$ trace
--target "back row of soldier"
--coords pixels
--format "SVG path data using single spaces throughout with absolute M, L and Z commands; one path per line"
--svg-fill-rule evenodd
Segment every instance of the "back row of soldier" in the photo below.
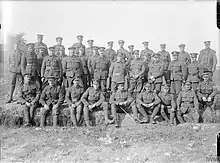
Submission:
M 44 126 L 47 113 L 52 110 L 54 127 L 56 126 L 58 115 L 64 100 L 69 104 L 71 112 L 71 118 L 73 125 L 77 125 L 81 116 L 82 108 L 85 122 L 87 126 L 90 126 L 89 119 L 89 112 L 97 108 L 103 108 L 106 122 L 107 123 L 115 122 L 118 126 L 118 121 L 116 112 L 120 110 L 127 112 L 132 111 L 135 121 L 140 122 L 149 122 L 153 123 L 155 115 L 160 113 L 164 119 L 172 124 L 175 112 L 180 123 L 186 121 L 199 122 L 199 102 L 201 103 L 202 117 L 212 118 L 216 107 L 220 106 L 215 85 L 212 81 L 212 75 L 216 68 L 217 62 L 216 52 L 210 48 L 210 41 L 205 41 L 206 48 L 201 51 L 197 62 L 197 53 L 193 53 L 189 54 L 184 51 L 185 45 L 179 45 L 181 52 L 176 51 L 172 52 L 173 58 L 172 62 L 169 52 L 165 51 L 166 45 L 161 43 L 161 51 L 155 53 L 148 48 L 148 42 L 143 42 L 145 48 L 139 55 L 139 50 L 135 50 L 133 45 L 128 46 L 129 50 L 124 49 L 124 40 L 118 41 L 120 47 L 117 53 L 112 49 L 113 45 L 112 41 L 108 42 L 108 48 L 93 46 L 93 40 L 88 40 L 89 47 L 87 48 L 82 44 L 83 36 L 77 36 L 78 42 L 69 47 L 69 54 L 65 56 L 65 49 L 62 43 L 62 37 L 56 37 L 57 45 L 48 48 L 42 41 L 44 35 L 38 35 L 38 42 L 34 44 L 32 43 L 27 44 L 28 52 L 23 54 L 15 43 L 15 49 L 10 56 L 10 70 L 12 78 L 10 94 L 8 103 L 12 102 L 13 93 L 17 78 L 21 88 L 19 99 L 24 108 L 26 125 L 32 124 L 34 112 L 39 102 L 43 107 L 41 111 L 41 126 Z M 108 107 L 111 103 L 111 113 L 113 120 L 109 121 L 109 116 Z M 142 121 L 138 118 L 138 110 L 144 117 Z M 108 102 L 108 90 L 112 93 Z M 163 82 L 165 83 L 161 92 L 161 87 Z M 170 119 L 167 114 L 170 109 Z M 149 120 L 148 115 L 151 115 Z

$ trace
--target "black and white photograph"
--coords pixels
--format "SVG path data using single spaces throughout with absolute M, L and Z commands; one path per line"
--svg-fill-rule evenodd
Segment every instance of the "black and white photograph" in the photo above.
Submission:
M 220 112 L 220 37 L 218 17 L 220 13 L 220 2 L 213 0 L 183 0 L 177 1 L 167 0 L 110 0 L 102 1 L 98 0 L 58 1 L 5 1 L 0 1 L 0 138 L 0 162 L 27 163 L 37 162 L 90 163 L 186 163 L 190 162 L 197 163 L 216 162 L 220 160 L 219 154 Z

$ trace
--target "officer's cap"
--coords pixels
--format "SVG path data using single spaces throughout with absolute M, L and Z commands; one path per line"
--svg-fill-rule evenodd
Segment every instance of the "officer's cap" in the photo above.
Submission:
M 77 38 L 79 39 L 84 37 L 82 35 L 78 35 Z
M 71 49 L 77 49 L 73 46 L 70 46 L 68 49 L 70 50 Z
M 30 43 L 26 44 L 26 46 L 30 47 L 34 47 L 34 43 Z
M 119 40 L 118 42 L 119 44 L 124 43 L 126 42 L 123 40 Z
M 93 46 L 93 50 L 98 50 L 99 48 L 97 46 Z
M 179 47 L 185 47 L 187 45 L 183 44 L 180 44 Z
M 210 44 L 212 42 L 210 41 L 204 41 L 205 44 Z
M 58 37 L 57 36 L 56 41 L 60 40 L 64 40 L 63 39 L 62 37 Z
M 151 87 L 151 85 L 148 81 L 145 85 L 145 87 Z
M 43 37 L 45 35 L 41 34 L 37 34 L 37 37 Z
M 108 45 L 112 45 L 113 43 L 113 41 L 111 41 L 107 42 Z
M 160 44 L 161 47 L 166 47 L 166 44 Z
M 52 46 L 47 49 L 51 50 L 55 50 L 55 48 L 56 47 Z
M 105 47 L 99 47 L 99 50 L 104 51 L 105 49 Z
M 178 56 L 179 54 L 179 52 L 175 51 L 174 50 L 171 54 L 174 56 Z
M 93 84 L 95 85 L 99 85 L 100 83 L 100 81 L 98 80 L 93 80 Z
M 129 49 L 134 48 L 134 45 L 129 45 L 128 47 Z
M 197 57 L 198 53 L 190 53 L 190 56 L 193 57 Z
M 141 43 L 145 45 L 147 44 L 148 46 L 149 42 L 148 41 L 145 41 Z
M 90 43 L 93 43 L 95 41 L 91 39 L 86 42 Z

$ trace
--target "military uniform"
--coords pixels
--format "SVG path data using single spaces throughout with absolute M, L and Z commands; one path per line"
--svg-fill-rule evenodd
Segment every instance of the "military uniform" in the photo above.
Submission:
M 179 60 L 184 62 L 186 65 L 190 63 L 191 61 L 191 59 L 189 53 L 184 51 L 180 51 L 179 54 Z M 179 47 L 181 47 L 185 48 L 185 44 L 180 44 Z
M 130 112 L 132 110 L 133 113 L 135 118 L 137 119 L 137 109 L 135 105 L 135 101 L 134 100 L 129 92 L 123 89 L 124 90 L 118 90 L 111 95 L 110 98 L 109 102 L 111 105 L 111 110 L 112 116 L 114 119 L 116 126 L 118 126 L 118 123 L 119 121 L 117 117 L 117 112 L 121 111 L 122 109 L 120 108 L 122 108 L 128 112 Z M 125 85 L 124 84 L 123 80 L 122 82 L 118 82 L 117 84 L 121 84 Z
M 117 54 L 120 53 L 124 54 L 123 55 L 124 60 L 127 66 L 129 66 L 131 59 L 131 57 L 128 51 L 122 47 L 121 47 L 117 50 Z M 123 40 L 119 40 L 118 43 L 120 44 L 124 44 L 124 41 Z
M 163 61 L 162 63 L 159 59 L 157 60 L 153 60 L 149 63 L 148 68 L 149 68 L 148 75 L 148 81 L 153 83 L 154 85 L 155 90 L 157 94 L 161 91 L 161 86 L 163 81 L 162 78 L 164 74 L 164 68 Z M 160 54 L 156 52 L 155 57 L 159 58 Z
M 140 59 L 138 55 L 138 58 L 135 59 L 131 61 L 130 68 L 130 86 L 129 91 L 133 92 L 135 90 L 136 93 L 140 93 L 140 92 L 142 89 L 143 85 L 143 81 L 144 73 L 146 69 L 144 61 Z M 139 53 L 138 49 L 137 52 L 136 51 L 133 53 L 136 53 L 140 54 Z
M 208 81 L 204 81 L 204 80 L 199 83 L 197 89 L 197 94 L 200 104 L 200 112 L 201 118 L 202 118 L 204 122 L 210 122 L 213 117 L 213 110 L 211 110 L 211 105 L 212 107 L 214 98 L 217 93 L 217 89 L 215 83 L 213 82 L 209 79 Z M 203 78 L 206 77 L 208 78 L 210 73 L 206 72 L 204 73 L 203 74 Z
M 13 98 L 12 100 L 14 90 L 16 85 L 16 81 L 20 82 L 19 83 L 19 87 L 21 87 L 23 83 L 23 77 L 21 71 L 21 59 L 23 54 L 22 53 L 18 48 L 17 50 L 13 50 L 10 54 L 9 59 L 9 64 L 10 80 L 10 85 L 9 100 L 6 102 L 8 103 L 12 102 Z
M 89 117 L 89 111 L 93 111 L 95 109 L 103 108 L 106 122 L 108 119 L 108 105 L 106 101 L 105 103 L 105 98 L 100 88 L 96 89 L 93 87 L 89 87 L 83 95 L 82 94 L 81 101 L 83 102 L 84 106 L 83 111 L 84 115 L 84 119 L 87 126 L 90 126 Z M 99 81 L 93 81 L 93 85 L 98 85 L 99 87 Z M 90 108 L 90 106 L 93 106 L 93 108 Z
M 84 92 L 84 88 L 79 85 L 79 86 L 72 85 L 67 91 L 66 94 L 66 101 L 69 105 L 71 119 L 74 126 L 77 126 L 80 119 L 81 114 L 82 110 L 82 106 L 81 97 Z M 81 81 L 77 78 L 74 79 L 79 81 Z
M 44 46 L 46 50 L 45 51 L 46 55 L 48 55 L 48 49 L 46 44 L 41 41 L 42 42 L 38 42 L 34 43 L 35 54 L 36 53 L 38 53 L 40 47 Z M 43 35 L 41 34 L 37 34 L 37 38 L 43 38 Z
M 171 86 L 171 93 L 172 93 L 176 96 L 181 91 L 181 87 L 182 83 L 186 80 L 187 72 L 187 68 L 186 64 L 179 60 L 173 60 L 172 62 L 171 60 L 170 66 L 169 64 L 168 70 L 170 74 Z M 172 52 L 173 56 L 176 55 L 178 55 L 178 52 Z
M 146 56 L 148 62 L 152 61 L 151 60 L 151 56 L 152 57 L 154 53 L 153 50 L 149 49 L 150 48 L 145 48 L 145 49 L 141 51 L 140 58 L 143 59 L 143 56 Z M 144 45 L 148 45 L 150 43 L 145 41 L 143 43 Z
M 94 79 L 94 71 L 93 67 L 94 69 L 94 64 L 99 57 L 99 56 L 98 52 L 97 54 L 92 54 L 94 55 L 89 58 L 88 59 L 88 68 L 90 76 L 90 79 Z M 93 50 L 98 50 L 98 48 L 99 47 L 95 46 L 94 45 Z
M 64 101 L 65 97 L 65 91 L 64 87 L 61 86 L 56 83 L 54 86 L 47 85 L 43 90 L 41 95 L 40 100 L 39 102 L 44 106 L 41 110 L 41 115 L 40 126 L 43 127 L 45 126 L 45 121 L 47 116 L 50 111 L 52 111 L 53 121 L 53 126 L 56 127 L 57 125 L 58 118 L 59 112 Z M 51 78 L 56 80 L 54 76 L 47 76 L 47 79 L 50 80 Z
M 82 35 L 78 35 L 77 38 L 79 42 L 73 44 L 72 47 L 74 47 L 76 49 L 75 53 L 78 54 L 78 51 L 80 48 L 84 48 L 85 50 L 85 45 L 82 44 L 83 36 Z
M 66 48 L 62 45 L 61 45 L 63 38 L 61 37 L 57 37 L 56 40 L 58 42 L 60 41 L 60 44 L 58 43 L 55 45 L 54 44 L 55 54 L 56 56 L 60 56 L 60 49 L 64 49 Z
M 86 88 L 90 87 L 90 76 L 88 66 L 88 59 L 86 55 L 84 53 L 81 57 L 80 55 L 81 62 L 82 60 L 82 65 L 83 71 L 82 78 L 84 86 L 84 89 L 88 89 Z
M 35 110 L 36 110 L 40 96 L 40 88 L 37 84 L 30 81 L 29 83 L 24 83 L 20 89 L 19 96 L 18 100 L 19 100 L 24 111 L 24 115 L 25 125 L 28 126 L 31 124 L 33 124 Z M 23 75 L 27 76 L 25 75 L 30 75 L 29 73 L 27 73 Z M 29 107 L 26 103 L 29 103 L 30 105 Z
M 220 116 L 220 94 L 218 94 L 220 93 L 216 94 L 214 98 L 213 105 L 211 107 L 212 111 L 216 114 L 215 115 L 214 114 L 215 118 L 219 120 Z
M 197 60 L 193 61 L 190 61 L 192 62 L 188 64 L 187 67 L 187 80 L 192 82 L 192 87 L 195 93 L 199 82 L 200 82 L 202 73 L 203 73 L 203 71 L 202 67 Z M 197 53 L 191 53 L 191 57 L 196 57 L 197 55 Z
M 111 49 L 113 48 L 109 48 L 105 50 L 104 55 L 109 59 L 111 63 L 115 62 L 117 54 L 116 54 L 115 50 Z M 113 42 L 111 41 L 109 42 L 108 43 L 109 47 L 110 45 L 113 46 Z
M 41 69 L 43 60 L 46 55 L 46 48 L 44 46 L 40 46 L 42 47 L 39 47 L 39 52 L 37 54 L 37 63 L 39 68 L 37 70 L 39 75 L 41 76 Z
M 177 100 L 177 117 L 180 123 L 184 123 L 184 121 L 189 122 L 193 122 L 198 123 L 199 119 L 198 109 L 199 105 L 197 97 L 194 91 L 193 91 L 191 87 L 190 89 L 188 90 L 185 89 L 179 93 Z M 185 84 L 185 85 L 189 85 L 191 86 L 191 82 L 189 81 L 188 80 Z
M 150 123 L 152 123 L 154 122 L 154 118 L 159 111 L 159 105 L 161 101 L 159 97 L 158 97 L 156 93 L 154 93 L 151 89 L 151 84 L 146 82 L 145 87 L 150 90 L 148 92 L 145 90 L 144 90 L 139 94 L 137 95 L 136 104 L 137 107 L 139 112 L 143 115 L 147 123 L 149 121 L 148 114 L 151 115 L 150 119 Z

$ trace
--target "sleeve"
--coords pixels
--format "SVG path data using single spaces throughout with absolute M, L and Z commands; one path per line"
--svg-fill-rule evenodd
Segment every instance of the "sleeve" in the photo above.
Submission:
M 64 76 L 63 75 L 63 73 L 61 61 L 59 58 L 58 60 L 57 60 L 60 72 L 60 77 Z
M 62 61 L 62 66 L 63 74 L 67 73 L 66 72 L 66 59 L 65 57 Z
M 34 103 L 35 103 L 39 101 L 41 93 L 40 88 L 37 84 L 35 84 L 36 86 L 36 96 L 34 100 L 33 99 Z
M 185 53 L 187 54 L 187 57 L 186 64 L 188 64 L 192 61 L 191 60 L 189 53 Z
M 217 92 L 217 88 L 214 82 L 212 82 L 212 85 L 213 91 L 209 96 L 209 97 L 214 98 L 216 96 Z
M 21 104 L 25 104 L 26 102 L 26 101 L 23 96 L 22 87 L 21 87 L 18 94 L 18 99 Z
M 203 96 L 203 94 L 201 94 L 201 85 L 203 84 L 199 83 L 196 90 L 198 91 L 196 91 L 197 93 L 198 99 L 201 100 Z
M 114 63 L 110 65 L 109 72 L 109 78 L 111 78 L 113 74 L 114 67 Z
M 22 55 L 21 62 L 21 68 L 22 76 L 25 72 L 26 64 L 26 59 L 25 55 Z
M 215 52 L 214 50 L 213 59 L 213 73 L 216 69 L 217 61 L 217 57 Z
M 64 101 L 65 97 L 65 90 L 63 86 L 60 87 L 59 95 L 59 99 L 57 103 L 58 106 L 62 105 Z
M 101 91 L 100 93 L 100 97 L 99 102 L 98 100 L 95 104 L 95 106 L 99 106 L 100 105 L 105 101 L 105 97 Z
M 186 64 L 182 62 L 181 65 L 182 73 L 184 82 L 185 80 L 186 82 L 187 74 L 187 65 Z
M 41 70 L 41 77 L 44 77 L 44 74 L 46 66 L 46 56 L 43 60 Z
M 43 105 L 47 104 L 46 103 L 45 99 L 46 95 L 47 87 L 45 87 L 44 90 L 43 90 L 41 95 L 40 98 L 39 102 Z
M 83 103 L 83 104 L 88 106 L 89 104 L 87 100 L 89 93 L 90 88 L 89 87 L 83 95 L 82 94 L 81 100 Z
M 157 78 L 162 77 L 164 73 L 164 67 L 162 63 L 161 64 L 161 68 L 160 66 L 159 73 L 155 76 L 153 77 Z
M 68 104 L 71 105 L 72 104 L 71 97 L 71 88 L 71 87 L 67 89 L 69 90 L 67 90 L 65 99 Z
M 168 63 L 172 62 L 171 61 L 171 57 L 169 52 L 167 52 L 167 55 Z
M 154 95 L 154 103 L 153 101 L 154 105 L 156 105 L 160 104 L 161 100 L 155 92 Z
M 203 67 L 199 62 L 199 76 L 200 80 L 202 77 L 203 71 L 204 73 Z
M 177 98 L 177 110 L 181 109 L 180 108 L 180 106 L 182 98 L 182 92 L 180 92 Z

